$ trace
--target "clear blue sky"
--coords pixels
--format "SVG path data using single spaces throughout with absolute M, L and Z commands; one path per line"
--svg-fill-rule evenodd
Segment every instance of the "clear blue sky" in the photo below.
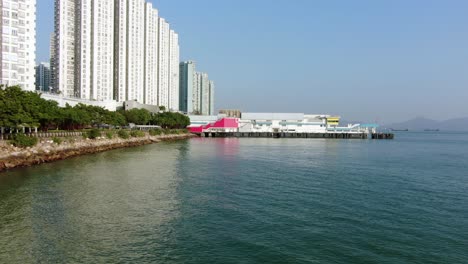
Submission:
M 421 116 L 437 119 L 445 119 L 468 116 L 468 0 L 391 0 L 386 1 L 364 0 L 345 1 L 333 0 L 164 0 L 153 0 L 161 15 L 166 18 L 180 35 L 181 60 L 191 59 L 197 61 L 198 70 L 207 72 L 216 83 L 216 108 L 238 108 L 244 111 L 259 111 L 325 113 L 338 114 L 349 120 L 377 121 L 386 123 Z M 53 0 L 39 0 L 38 5 L 38 61 L 49 60 L 49 36 L 53 29 Z

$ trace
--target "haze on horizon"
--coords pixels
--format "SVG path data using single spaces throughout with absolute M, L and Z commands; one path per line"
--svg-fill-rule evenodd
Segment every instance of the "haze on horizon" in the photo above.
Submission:
M 402 0 L 390 1 L 359 0 L 355 1 L 263 0 L 242 0 L 230 1 L 208 0 L 152 0 L 161 15 L 166 18 L 180 35 L 181 60 L 196 60 L 198 70 L 208 72 L 216 84 L 216 108 L 232 108 L 253 112 L 286 112 L 327 113 L 340 115 L 347 120 L 361 120 L 388 123 L 406 120 L 419 116 L 440 120 L 468 116 L 468 15 L 468 2 L 463 0 L 434 1 L 428 0 L 406 1 Z M 50 34 L 53 30 L 53 0 L 39 0 L 37 4 L 37 61 L 48 61 Z

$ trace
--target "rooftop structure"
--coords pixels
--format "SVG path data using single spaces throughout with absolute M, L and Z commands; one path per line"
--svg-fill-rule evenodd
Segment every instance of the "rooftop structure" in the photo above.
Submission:
M 228 117 L 242 118 L 241 117 L 241 111 L 237 109 L 221 109 L 223 110 L 219 110 L 219 114 L 223 114 L 227 116 Z

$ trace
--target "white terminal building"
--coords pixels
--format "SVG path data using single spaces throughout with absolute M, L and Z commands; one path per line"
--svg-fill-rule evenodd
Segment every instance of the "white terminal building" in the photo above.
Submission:
M 92 101 L 100 101 L 107 102 L 112 101 L 121 102 L 133 100 L 143 104 L 164 106 L 169 110 L 177 111 L 179 106 L 178 100 L 179 78 L 178 66 L 180 53 L 177 33 L 170 29 L 170 25 L 158 15 L 158 10 L 144 0 L 55 0 L 55 26 L 53 50 L 54 87 L 62 96 Z
M 345 126 L 339 126 L 340 117 L 331 115 L 321 114 L 287 113 L 241 113 L 241 117 L 228 117 L 222 114 L 211 116 L 189 116 L 191 121 L 190 129 L 198 133 L 223 132 L 258 133 L 351 133 L 364 133 L 375 132 L 377 126 L 372 124 L 348 124 Z
M 242 113 L 239 123 L 239 132 L 281 132 L 304 133 L 321 133 L 326 132 L 329 130 L 335 130 L 338 126 L 340 117 L 328 115 L 317 115 L 298 113 Z
M 19 85 L 25 90 L 31 91 L 35 90 L 35 67 L 36 23 L 36 0 L 2 0 L 0 4 L 0 28 L 1 32 L 0 37 L 0 83 L 4 85 Z

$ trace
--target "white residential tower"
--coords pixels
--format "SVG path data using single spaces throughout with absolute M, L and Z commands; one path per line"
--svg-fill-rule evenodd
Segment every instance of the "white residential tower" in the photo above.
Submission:
M 65 97 L 78 97 L 82 99 L 102 101 L 113 100 L 120 102 L 134 100 L 140 103 L 163 106 L 167 109 L 179 110 L 179 45 L 178 34 L 171 30 L 168 22 L 158 16 L 158 10 L 154 8 L 152 4 L 142 0 L 55 0 L 55 26 L 53 50 L 54 85 Z
M 0 2 L 0 28 L 1 32 L 0 37 L 0 82 L 4 85 L 19 85 L 25 90 L 31 91 L 35 89 L 35 66 L 36 18 L 36 0 L 4 0 Z

